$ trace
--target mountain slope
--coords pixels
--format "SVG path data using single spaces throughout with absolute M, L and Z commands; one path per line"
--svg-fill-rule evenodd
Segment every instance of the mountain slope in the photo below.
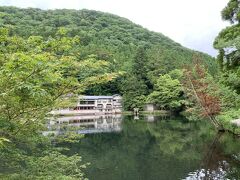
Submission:
M 115 81 L 104 85 L 99 85 L 88 90 L 86 93 L 91 94 L 109 94 L 118 93 L 122 94 L 132 90 L 134 95 L 148 95 L 152 90 L 154 83 L 160 74 L 165 74 L 174 69 L 180 69 L 187 65 L 191 65 L 193 57 L 196 53 L 201 58 L 203 63 L 207 65 L 211 74 L 216 74 L 217 68 L 217 64 L 211 56 L 203 53 L 194 51 L 184 47 L 160 33 L 150 31 L 124 18 L 112 14 L 89 10 L 44 10 L 31 8 L 27 9 L 23 9 L 14 7 L 0 7 L 0 27 L 6 27 L 10 29 L 11 35 L 18 35 L 26 38 L 32 35 L 40 35 L 47 39 L 50 36 L 54 36 L 59 28 L 64 26 L 68 31 L 68 36 L 80 36 L 80 44 L 75 47 L 76 56 L 80 61 L 90 55 L 94 55 L 96 59 L 109 61 L 111 65 L 111 71 L 125 71 L 125 76 L 121 77 Z M 129 90 L 125 88 L 133 81 L 139 82 Z M 141 93 L 136 93 L 141 87 Z M 132 76 L 137 76 L 142 79 L 137 78 Z
M 12 7 L 0 7 L 0 26 L 10 27 L 13 34 L 17 34 L 24 37 L 27 37 L 31 35 L 40 35 L 46 37 L 54 35 L 59 27 L 64 27 L 68 29 L 70 36 L 79 35 L 81 38 L 81 42 L 85 54 L 93 53 L 104 56 L 105 52 L 109 56 L 111 55 L 119 61 L 123 60 L 124 61 L 129 60 L 132 58 L 137 47 L 142 45 L 151 47 L 156 46 L 163 50 L 169 50 L 173 51 L 174 57 L 178 58 L 182 59 L 181 56 L 183 56 L 185 60 L 183 61 L 191 61 L 191 57 L 194 52 L 173 41 L 160 33 L 152 32 L 138 25 L 137 25 L 126 19 L 112 14 L 89 10 L 44 10 L 30 8 L 28 9 L 23 9 Z M 203 55 L 204 58 L 209 60 L 211 56 Z M 173 59 L 173 64 L 175 63 Z

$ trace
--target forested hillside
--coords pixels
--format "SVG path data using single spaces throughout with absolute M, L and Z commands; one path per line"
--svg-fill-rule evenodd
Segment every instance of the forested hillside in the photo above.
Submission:
M 232 134 L 240 136 L 239 120 L 240 108 L 240 0 L 230 0 L 222 12 L 222 18 L 233 24 L 221 31 L 215 40 L 214 47 L 219 50 L 218 61 L 206 54 L 194 51 L 184 47 L 160 33 L 152 32 L 126 19 L 110 14 L 96 11 L 84 10 L 44 10 L 31 8 L 23 9 L 12 7 L 0 7 L 0 179 L 79 179 L 84 179 L 94 177 L 105 179 L 138 179 L 142 177 L 146 179 L 167 179 L 169 175 L 161 170 L 160 162 L 175 170 L 181 175 L 174 179 L 183 179 L 188 176 L 194 177 L 200 173 L 201 177 L 221 177 L 225 179 L 240 177 L 239 165 L 240 159 L 238 138 Z M 102 111 L 94 117 L 66 114 L 70 117 L 51 116 L 49 112 L 57 108 L 75 107 L 80 94 L 97 95 L 110 95 L 118 93 L 123 96 L 123 107 L 128 111 L 138 107 L 140 111 L 139 119 L 132 116 L 124 117 L 124 112 L 119 117 L 105 111 L 107 117 L 102 116 Z M 161 110 L 167 110 L 171 116 L 165 122 L 165 117 L 157 117 L 157 112 L 146 112 L 152 115 L 144 118 L 143 106 L 150 102 Z M 199 121 L 206 120 L 212 124 L 211 128 Z M 84 114 L 93 108 L 91 104 L 91 108 L 86 108 Z M 125 168 L 118 168 L 121 161 Z M 212 132 L 212 126 L 220 133 Z M 89 107 L 89 102 L 80 107 Z M 179 171 L 179 163 L 184 165 Z M 173 114 L 181 117 L 172 118 Z M 109 167 L 116 167 L 110 172 Z M 84 136 L 80 131 L 88 134 Z M 97 133 L 90 136 L 90 132 Z M 232 133 L 229 137 L 228 132 Z
M 193 56 L 196 52 L 202 60 L 202 62 L 208 66 L 210 72 L 216 72 L 217 66 L 214 60 L 209 56 L 205 54 L 188 49 L 173 41 L 167 37 L 160 33 L 152 32 L 124 18 L 111 14 L 89 10 L 43 10 L 30 8 L 28 9 L 23 9 L 12 7 L 0 7 L 0 26 L 8 28 L 12 36 L 16 35 L 25 38 L 32 36 L 41 36 L 46 39 L 55 35 L 59 28 L 63 27 L 68 31 L 67 35 L 71 37 L 80 36 L 80 42 L 71 50 L 79 62 L 92 56 L 98 60 L 103 60 L 107 61 L 111 64 L 109 71 L 114 72 L 122 72 L 120 76 L 114 80 L 103 85 L 96 85 L 85 91 L 86 94 L 111 94 L 118 93 L 124 95 L 125 105 L 126 109 L 131 109 L 146 100 L 146 96 L 150 94 L 153 90 L 154 85 L 157 81 L 159 75 L 163 75 L 175 69 L 181 69 L 187 64 L 191 64 Z

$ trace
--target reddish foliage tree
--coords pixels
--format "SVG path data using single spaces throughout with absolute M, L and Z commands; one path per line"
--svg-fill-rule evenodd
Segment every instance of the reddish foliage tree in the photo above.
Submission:
M 222 130 L 223 128 L 221 124 L 216 120 L 215 116 L 219 114 L 221 110 L 221 103 L 220 98 L 216 96 L 211 93 L 217 90 L 217 87 L 211 82 L 207 81 L 207 73 L 204 67 L 199 62 L 199 57 L 194 56 L 194 64 L 195 64 L 194 68 L 190 67 L 185 67 L 184 75 L 185 79 L 183 83 L 184 88 L 186 93 L 190 100 L 192 100 L 193 104 L 197 106 L 200 113 L 199 115 L 203 117 L 207 117 L 214 125 L 217 128 Z

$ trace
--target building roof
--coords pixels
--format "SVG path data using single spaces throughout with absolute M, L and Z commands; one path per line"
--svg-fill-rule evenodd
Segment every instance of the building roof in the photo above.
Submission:
M 100 99 L 111 99 L 114 97 L 112 96 L 80 96 L 80 99 L 93 99 L 91 100 Z
M 115 94 L 111 96 L 100 96 L 86 95 L 79 96 L 80 99 L 87 99 L 91 100 L 102 99 L 112 99 L 116 97 L 120 97 L 121 99 L 121 96 L 117 94 Z

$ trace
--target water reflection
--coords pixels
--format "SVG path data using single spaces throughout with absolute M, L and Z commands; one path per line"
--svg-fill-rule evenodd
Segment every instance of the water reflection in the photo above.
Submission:
M 79 134 L 86 134 L 99 133 L 116 132 L 120 132 L 121 130 L 123 116 L 120 114 L 116 114 L 112 115 L 95 115 L 73 116 L 64 116 L 52 118 L 49 119 L 47 126 L 47 131 L 43 131 L 43 135 L 47 135 L 52 134 L 58 135 L 63 134 L 68 131 L 74 131 Z M 163 116 L 146 115 L 147 116 L 139 116 L 132 118 L 135 120 L 141 120 L 139 119 L 149 122 L 153 122 L 161 118 L 161 119 L 165 119 L 167 117 Z
M 121 131 L 121 126 L 122 116 L 118 114 L 114 115 L 92 115 L 86 116 L 88 115 L 82 116 L 69 116 L 53 118 L 50 119 L 47 126 L 47 131 L 42 132 L 45 135 L 54 134 L 56 135 L 63 134 L 69 131 L 74 131 L 79 134 L 103 133 L 106 132 L 117 132 Z
M 91 166 L 86 170 L 87 177 L 91 179 L 106 180 L 110 179 L 119 180 L 143 179 L 154 180 L 162 179 L 166 180 L 179 179 L 193 180 L 204 179 L 240 179 L 240 140 L 228 134 L 216 134 L 216 131 L 206 122 L 190 122 L 180 118 L 153 116 L 140 116 L 136 118 L 129 116 L 113 115 L 115 116 L 86 116 L 60 117 L 50 120 L 48 126 L 48 131 L 43 133 L 48 134 L 53 132 L 56 134 L 63 134 L 70 130 L 82 134 L 86 134 L 80 142 L 76 143 L 68 143 L 60 145 L 70 150 L 65 152 L 67 155 L 80 154 L 85 162 L 91 162 Z
M 63 145 L 70 149 L 65 153 L 70 155 L 78 153 L 82 156 L 84 161 L 91 162 L 91 166 L 86 171 L 88 179 L 109 180 L 136 180 L 155 180 L 162 179 L 166 180 L 185 179 L 189 180 L 208 179 L 240 179 L 240 165 L 238 160 L 240 155 L 240 141 L 227 134 L 217 134 L 207 122 L 189 122 L 180 118 L 170 118 L 165 120 L 161 117 L 149 116 L 141 117 L 137 120 L 130 116 L 123 117 L 120 123 L 120 132 L 88 134 L 78 143 L 68 144 Z
M 204 155 L 201 161 L 201 168 L 193 172 L 189 173 L 188 177 L 184 178 L 187 180 L 194 179 L 205 179 L 209 180 L 216 179 L 239 179 L 240 177 L 240 151 L 235 151 L 237 150 L 236 148 L 233 152 L 231 149 L 231 153 L 226 153 L 226 151 L 229 151 L 229 147 L 223 145 L 224 141 L 226 144 L 226 138 L 227 136 L 230 143 L 234 138 L 233 136 L 230 140 L 229 134 L 220 133 L 217 133 L 212 142 L 209 146 L 204 153 Z M 239 144 L 240 139 L 236 139 L 236 144 Z

